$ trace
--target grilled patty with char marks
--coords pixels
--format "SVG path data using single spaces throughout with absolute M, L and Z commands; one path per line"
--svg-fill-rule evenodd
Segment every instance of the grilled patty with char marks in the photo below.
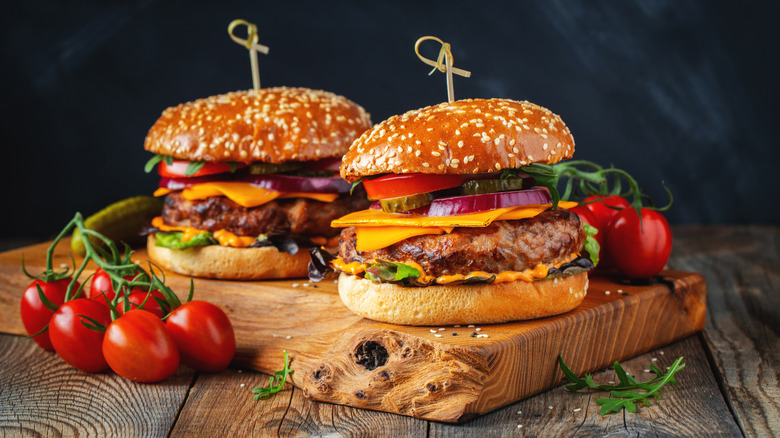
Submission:
M 330 227 L 331 221 L 354 211 L 368 208 L 370 202 L 363 196 L 341 196 L 331 203 L 327 203 L 305 198 L 278 199 L 256 207 L 244 207 L 225 197 L 211 197 L 201 200 L 187 200 L 177 191 L 166 196 L 161 216 L 167 225 L 195 228 L 208 231 L 215 231 L 223 229 L 240 236 L 253 236 L 273 232 L 329 237 L 337 235 L 339 230 Z
M 522 271 L 533 268 L 541 263 L 547 264 L 582 251 L 586 237 L 579 216 L 564 209 L 546 211 L 532 218 L 519 220 L 495 221 L 490 226 L 477 228 L 457 227 L 450 234 L 416 236 L 375 251 L 356 251 L 356 233 L 353 227 L 346 228 L 340 233 L 339 256 L 347 263 L 354 262 L 367 263 L 379 259 L 397 262 L 413 261 L 421 265 L 428 275 L 436 276 L 460 274 L 476 271 L 495 273 L 506 271 Z

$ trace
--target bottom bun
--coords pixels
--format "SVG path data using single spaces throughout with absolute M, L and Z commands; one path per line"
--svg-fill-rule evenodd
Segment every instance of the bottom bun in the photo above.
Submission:
M 495 284 L 484 284 L 438 285 L 426 287 L 404 287 L 387 283 L 377 283 L 352 275 L 341 273 L 338 286 L 340 296 L 344 304 L 353 312 L 363 317 L 382 322 L 409 325 L 437 325 L 496 323 L 545 317 L 567 312 L 577 307 L 585 297 L 588 285 L 587 272 L 571 276 L 531 282 L 518 281 Z
M 147 242 L 147 249 L 149 257 L 154 263 L 167 270 L 186 275 L 200 277 L 245 280 L 306 277 L 308 273 L 307 266 L 310 259 L 308 251 L 301 249 L 294 255 L 278 251 L 275 247 L 245 248 L 237 248 L 219 245 L 215 245 L 179 250 L 156 246 L 154 235 L 149 235 Z

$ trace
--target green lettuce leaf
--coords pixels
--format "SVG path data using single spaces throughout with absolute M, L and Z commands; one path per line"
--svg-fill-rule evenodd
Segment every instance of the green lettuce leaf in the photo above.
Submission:
M 588 224 L 583 222 L 584 230 L 587 236 L 585 241 L 584 248 L 589 254 L 594 266 L 597 266 L 599 259 L 600 246 L 598 242 L 594 237 L 599 231 L 598 229 Z
M 188 241 L 182 241 L 183 232 L 176 231 L 174 232 L 156 233 L 156 246 L 172 249 L 182 249 L 219 244 L 209 232 L 204 232 L 197 235 Z
M 402 263 L 383 260 L 378 260 L 376 264 L 371 265 L 366 271 L 365 277 L 374 282 L 403 282 L 407 280 L 418 278 L 421 274 L 417 269 Z

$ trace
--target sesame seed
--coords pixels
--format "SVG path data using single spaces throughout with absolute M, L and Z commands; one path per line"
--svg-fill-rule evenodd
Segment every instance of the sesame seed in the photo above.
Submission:
M 470 324 L 466 327 L 475 327 L 475 325 L 471 324 Z
M 654 357 L 650 360 L 653 362 L 656 362 L 657 360 L 658 359 Z
M 608 290 L 604 292 L 606 296 L 607 295 L 610 295 L 610 290 L 609 292 Z
M 548 409 L 551 410 L 553 409 L 553 406 L 548 406 Z
M 548 145 L 549 144 L 545 143 L 543 145 L 543 150 L 547 151 L 546 150 L 548 149 Z
M 475 331 L 480 331 L 483 329 L 479 328 L 476 328 Z
M 434 336 L 438 338 L 442 337 L 442 335 L 437 333 L 438 334 L 434 334 Z
M 644 373 L 650 373 L 650 369 L 644 369 L 644 371 L 643 369 Z
M 446 330 L 444 329 L 446 328 L 440 328 L 437 330 L 442 331 Z
M 459 148 L 462 148 L 464 144 L 464 142 L 463 141 L 459 141 L 457 144 Z
M 242 383 L 241 382 L 240 387 L 245 387 L 245 385 L 246 384 Z
M 422 163 L 423 167 L 429 168 L 427 167 L 429 167 L 429 163 L 424 163 L 426 162 Z
M 518 428 L 523 428 L 523 425 L 522 424 L 518 424 L 517 427 Z
M 298 283 L 293 283 L 292 286 L 293 287 L 295 288 L 300 286 L 300 284 Z
M 578 412 L 582 410 L 581 408 L 577 408 L 572 411 L 574 412 Z
M 437 333 L 437 330 L 431 329 L 428 330 L 432 333 Z

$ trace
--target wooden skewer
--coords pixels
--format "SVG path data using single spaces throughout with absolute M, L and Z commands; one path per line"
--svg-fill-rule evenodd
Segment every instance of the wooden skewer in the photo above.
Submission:
M 429 75 L 438 70 L 446 74 L 446 79 L 448 95 L 448 102 L 454 102 L 454 89 L 452 77 L 452 73 L 465 77 L 470 77 L 471 73 L 465 70 L 453 67 L 454 58 L 451 52 L 451 45 L 434 36 L 425 36 L 418 39 L 415 45 L 415 51 L 420 60 L 434 68 Z M 436 62 L 422 56 L 419 51 L 420 44 L 426 40 L 433 40 L 438 42 L 442 45 Z
M 228 33 L 233 41 L 246 47 L 249 51 L 253 82 L 253 88 L 259 91 L 260 85 L 257 51 L 265 54 L 269 54 L 269 47 L 258 43 L 257 26 L 254 24 L 241 19 L 236 19 L 231 22 L 228 27 Z M 240 25 L 245 25 L 247 28 L 247 37 L 245 40 L 234 35 L 235 28 Z

